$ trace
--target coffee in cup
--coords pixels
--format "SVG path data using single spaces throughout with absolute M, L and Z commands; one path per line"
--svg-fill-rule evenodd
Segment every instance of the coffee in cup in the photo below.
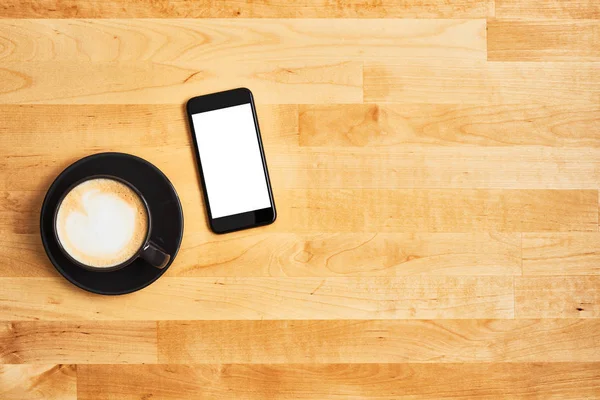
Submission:
M 73 260 L 82 266 L 96 270 L 113 270 L 129 264 L 139 255 L 158 268 L 164 268 L 170 257 L 149 241 L 151 219 L 146 203 L 139 193 L 129 185 L 118 179 L 102 176 L 88 179 L 76 184 L 65 194 L 56 211 L 55 220 L 55 232 L 63 251 Z

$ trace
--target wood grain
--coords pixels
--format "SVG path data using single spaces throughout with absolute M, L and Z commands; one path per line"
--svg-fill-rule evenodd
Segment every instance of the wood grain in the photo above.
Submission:
M 527 145 L 560 148 L 581 147 L 590 149 L 600 147 L 600 106 L 591 104 L 476 106 L 413 104 L 364 104 L 300 105 L 298 114 L 296 105 L 278 105 L 258 104 L 258 114 L 262 135 L 267 149 L 279 145 L 295 145 L 325 147 L 384 147 L 395 153 L 408 146 L 504 146 Z M 72 146 L 88 151 L 119 147 L 155 148 L 169 145 L 180 146 L 189 144 L 189 130 L 182 105 L 157 104 L 99 105 L 0 105 L 0 151 L 4 155 L 38 154 L 55 150 L 59 147 L 64 151 L 65 142 L 58 135 L 64 135 Z M 579 157 L 585 156 L 587 152 L 581 151 Z M 35 152 L 25 153 L 35 147 Z M 511 151 L 519 151 L 512 146 Z
M 43 202 L 44 192 L 39 191 L 23 192 L 15 191 L 17 192 L 0 192 L 0 205 L 0 232 L 9 233 L 11 238 L 6 241 L 7 245 L 7 250 L 18 249 L 22 246 L 17 240 L 15 244 L 15 234 L 22 234 L 31 235 L 39 231 L 39 217 L 36 221 L 36 215 L 38 216 Z M 31 238 L 28 238 L 25 243 L 25 247 L 32 246 Z M 33 247 L 42 241 L 33 240 Z
M 176 148 L 191 146 L 190 131 L 183 106 L 179 104 L 132 104 L 128 105 L 110 104 L 88 105 L 0 105 L 0 152 L 3 156 L 28 155 L 30 160 L 36 155 L 71 151 L 77 149 L 83 152 L 94 152 L 109 149 L 153 149 L 169 146 Z M 298 145 L 298 114 L 296 105 L 260 104 L 257 107 L 261 132 L 266 147 L 285 145 Z
M 204 233 L 189 234 L 185 236 L 175 267 L 167 271 L 167 276 L 341 276 L 395 276 L 423 274 L 432 275 L 521 275 L 520 234 L 383 234 L 306 234 L 262 233 L 241 233 L 225 237 Z M 0 252 L 0 277 L 54 277 L 59 276 L 47 259 L 38 234 L 14 234 L 11 242 L 4 242 Z
M 458 146 L 433 147 L 416 145 L 390 150 L 383 154 L 379 148 L 300 148 L 273 144 L 265 148 L 272 183 L 277 190 L 298 189 L 391 189 L 569 189 L 576 190 L 583 189 L 598 190 L 600 183 L 600 149 L 559 149 L 539 147 L 499 147 L 489 148 Z M 173 178 L 176 184 L 184 190 L 192 190 L 190 178 L 195 171 L 194 159 L 190 156 L 193 152 L 191 148 L 162 148 L 158 151 L 139 151 L 132 146 L 131 151 L 154 161 L 166 171 L 186 170 Z M 13 188 L 32 186 L 26 182 L 14 184 Z
M 427 232 L 522 231 L 598 231 L 598 191 L 510 190 L 316 190 L 291 190 L 277 193 L 282 203 L 290 205 L 289 208 L 278 207 L 280 225 L 299 232 L 330 231 Z M 339 204 L 347 205 L 340 209 Z
M 488 46 L 488 60 L 495 61 L 600 61 L 600 20 L 583 20 L 561 21 L 552 20 L 542 21 L 493 20 L 488 22 L 487 32 Z
M 530 275 L 600 275 L 600 233 L 579 233 L 571 232 L 569 233 L 523 233 L 523 274 Z
M 460 233 L 498 231 L 511 232 L 562 231 L 598 231 L 598 190 L 499 190 L 397 189 L 278 189 L 273 189 L 278 200 L 278 224 L 264 228 L 265 232 L 329 233 L 372 232 L 419 232 Z M 0 230 L 16 234 L 34 234 L 39 228 L 37 217 L 45 193 L 41 191 L 10 192 L 0 195 Z M 175 186 L 180 196 L 184 211 L 197 216 L 186 220 L 186 234 L 203 232 L 207 229 L 200 192 L 196 183 L 190 181 L 186 187 Z
M 167 272 L 167 276 L 305 276 L 309 277 L 352 276 L 394 276 L 417 275 L 464 276 L 493 275 L 521 275 L 521 253 L 520 234 L 509 233 L 477 234 L 417 234 L 355 233 L 313 234 L 261 233 L 241 233 L 225 236 L 201 234 L 185 236 L 176 266 Z
M 150 395 L 165 399 L 178 399 L 182 397 L 206 397 L 214 399 L 263 399 L 267 398 L 302 399 L 395 399 L 401 396 L 410 398 L 431 397 L 442 399 L 470 398 L 487 399 L 500 397 L 511 398 L 536 398 L 538 393 L 548 393 L 561 398 L 595 397 L 600 389 L 600 373 L 597 363 L 552 363 L 524 364 L 378 364 L 320 365 L 302 364 L 280 365 L 197 365 L 193 366 L 159 365 L 134 366 L 122 365 L 86 365 L 78 367 L 78 391 L 79 399 L 89 400 L 106 398 L 137 399 Z
M 298 139 L 285 134 L 265 147 L 272 184 L 276 191 L 292 189 L 365 189 L 515 189 L 582 189 L 597 190 L 600 182 L 600 149 L 528 147 L 524 146 L 514 147 L 433 146 L 409 145 L 382 153 L 379 148 L 330 147 L 302 148 L 292 145 L 278 145 L 277 141 L 284 142 Z M 19 135 L 2 141 L 13 145 L 10 151 L 0 151 L 5 158 L 0 161 L 0 166 L 6 166 L 0 173 L 0 190 L 12 192 L 39 190 L 46 190 L 57 175 L 71 163 L 89 154 L 105 151 L 116 151 L 134 154 L 152 162 L 169 176 L 180 194 L 199 194 L 196 162 L 191 144 L 140 147 L 136 142 L 136 136 L 143 140 L 144 134 L 133 135 L 120 146 L 109 141 L 100 148 L 93 139 L 89 140 L 75 131 L 70 136 L 73 140 L 61 148 L 51 136 L 38 142 L 45 147 L 34 150 L 26 145 L 28 140 L 23 140 L 23 147 L 16 147 Z M 182 131 L 168 131 L 161 135 L 165 142 L 190 141 L 189 133 Z M 27 197 L 36 197 L 33 192 Z
M 5 0 L 0 7 L 0 17 L 11 18 L 400 18 L 481 18 L 491 15 L 493 8 L 493 0 L 425 0 L 417 2 L 409 0 L 356 0 L 349 3 L 324 0 L 301 0 L 290 3 L 284 0 L 261 0 L 249 2 L 240 2 L 235 0 L 211 1 L 171 0 L 155 0 L 151 2 L 116 0 L 105 1 L 99 0 Z
M 232 63 L 225 67 L 221 64 L 208 62 L 187 67 L 147 62 L 126 62 L 82 63 L 48 61 L 27 63 L 15 62 L 5 62 L 0 69 L 0 79 L 4 84 L 0 94 L 0 104 L 21 103 L 88 104 L 178 104 L 200 93 L 209 93 L 237 87 L 251 87 L 258 103 L 309 103 L 332 102 L 350 103 L 362 101 L 362 63 L 357 61 L 335 62 L 286 61 L 267 63 L 260 62 Z
M 39 234 L 17 234 L 11 233 L 8 229 L 4 229 L 0 231 L 8 239 L 4 239 L 0 248 L 0 276 L 8 277 L 29 276 L 35 277 L 48 276 L 55 277 L 59 276 L 48 260 L 43 248 L 40 236 Z
M 273 184 L 279 188 L 294 189 L 316 188 L 329 189 L 518 189 L 598 189 L 600 180 L 600 151 L 589 149 L 560 149 L 540 147 L 509 147 L 505 146 L 495 147 L 406 145 L 383 153 L 379 146 L 365 148 L 345 147 L 340 148 L 326 147 L 294 149 L 284 148 L 270 148 L 268 158 Z
M 77 393 L 76 367 L 71 365 L 51 365 L 37 364 L 35 365 L 0 365 L 0 398 L 7 400 L 34 400 L 38 399 L 43 400 L 74 400 L 78 398 Z
M 413 320 L 315 321 L 159 321 L 159 363 L 245 363 L 249 364 L 266 363 L 422 363 L 553 362 L 600 362 L 600 325 L 597 320 L 545 320 L 445 320 L 423 321 Z
M 454 233 L 444 234 L 406 234 L 366 233 L 302 234 L 255 232 L 242 232 L 225 236 L 216 235 L 204 232 L 186 234 L 175 265 L 166 272 L 167 276 L 242 277 L 294 276 L 301 277 L 437 275 L 447 276 L 521 275 L 521 246 L 519 233 L 461 234 Z M 54 277 L 59 276 L 47 259 L 38 234 L 11 235 L 12 241 L 0 247 L 0 277 Z
M 293 319 L 386 319 L 410 318 L 423 319 L 448 318 L 513 318 L 513 277 L 416 277 L 331 278 L 163 278 L 142 291 L 123 297 L 104 297 L 73 289 L 70 283 L 61 278 L 0 278 L 0 286 L 4 288 L 0 304 L 0 319 L 10 321 L 63 320 L 191 320 L 255 319 L 264 320 Z
M 562 276 L 560 277 L 515 277 L 515 317 L 520 318 L 600 318 L 600 296 L 598 292 L 600 285 L 600 276 Z
M 299 138 L 301 146 L 320 146 L 375 147 L 379 150 L 388 149 L 395 151 L 412 145 L 447 146 L 465 145 L 474 146 L 508 146 L 523 145 L 550 146 L 558 148 L 573 147 L 593 148 L 600 146 L 600 106 L 592 104 L 585 105 L 577 104 L 545 105 L 536 104 L 518 105 L 501 104 L 473 106 L 449 104 L 383 104 L 342 104 L 300 105 L 299 110 Z
M 552 0 L 495 0 L 495 16 L 499 18 L 511 18 L 534 19 L 542 18 L 569 19 L 585 19 L 600 18 L 600 4 L 595 0 L 572 0 L 568 1 Z
M 425 62 L 410 61 L 400 64 L 364 63 L 364 102 L 428 103 L 449 104 L 466 104 L 483 105 L 524 103 L 559 104 L 563 103 L 596 104 L 600 103 L 600 79 L 597 73 L 600 63 L 574 63 L 488 62 L 462 62 L 450 63 L 429 61 Z
M 219 68 L 266 63 L 274 65 L 287 62 L 317 62 L 324 63 L 372 60 L 402 60 L 406 58 L 486 60 L 486 19 L 468 20 L 425 20 L 405 19 L 383 20 L 334 20 L 275 19 L 159 20 L 112 20 L 0 20 L 0 42 L 3 46 L 0 57 L 3 62 L 40 62 L 55 61 L 87 64 L 103 62 L 152 62 L 187 68 L 199 68 L 209 64 L 217 64 Z
M 0 363 L 13 364 L 61 364 L 108 363 L 112 364 L 121 363 L 157 363 L 157 353 L 156 321 L 129 321 L 125 323 L 113 322 L 97 322 L 81 321 L 79 322 L 9 322 L 0 324 Z

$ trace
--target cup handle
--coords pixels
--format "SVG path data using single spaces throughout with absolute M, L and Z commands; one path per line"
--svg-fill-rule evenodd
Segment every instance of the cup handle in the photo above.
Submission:
M 156 268 L 161 269 L 165 268 L 171 259 L 170 255 L 165 253 L 160 247 L 153 243 L 149 241 L 143 248 L 139 256 L 146 261 L 151 265 Z

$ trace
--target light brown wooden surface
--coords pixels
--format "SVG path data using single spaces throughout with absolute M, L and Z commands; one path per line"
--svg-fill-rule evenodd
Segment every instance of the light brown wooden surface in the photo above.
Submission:
M 34 400 L 56 399 L 63 400 L 74 400 L 78 398 L 77 393 L 76 365 L 56 365 L 38 364 L 18 365 L 4 364 L 0 366 L 0 395 L 2 399 L 11 400 L 31 399 Z
M 562 21 L 550 20 L 546 21 L 494 20 L 488 23 L 488 60 L 495 61 L 600 61 L 600 20 L 584 20 Z
M 595 0 L 357 0 L 155 1 L 121 0 L 3 0 L 0 9 L 0 399 L 393 399 L 600 398 L 600 33 L 600 3 Z M 179 255 L 164 277 L 139 293 L 105 298 L 76 289 L 58 274 L 47 259 L 39 235 L 39 211 L 46 189 L 61 170 L 83 156 L 104 151 L 128 152 L 146 158 L 165 172 L 179 192 L 185 213 L 185 234 Z M 183 105 L 190 96 L 246 85 L 254 92 L 279 216 L 274 226 L 219 236 L 208 231 Z
M 234 0 L 212 1 L 172 0 L 155 0 L 150 3 L 136 0 L 85 0 L 5 0 L 0 9 L 7 18 L 484 18 L 491 15 L 494 5 L 492 0 L 379 0 L 375 3 L 371 0 L 354 0 L 350 2 L 322 0 L 300 0 L 293 2 L 282 0 L 259 0 L 248 2 L 242 2 Z
M 83 365 L 78 367 L 78 394 L 81 399 L 115 398 L 124 399 L 134 399 L 158 397 L 162 399 L 199 398 L 224 399 L 258 399 L 273 398 L 296 399 L 350 399 L 406 397 L 410 398 L 433 397 L 444 399 L 469 398 L 483 398 L 488 399 L 501 397 L 526 398 L 541 392 L 549 393 L 558 398 L 595 398 L 600 390 L 598 364 L 588 363 L 453 364 L 412 364 L 324 364 L 250 365 L 148 365 L 144 366 L 110 365 Z

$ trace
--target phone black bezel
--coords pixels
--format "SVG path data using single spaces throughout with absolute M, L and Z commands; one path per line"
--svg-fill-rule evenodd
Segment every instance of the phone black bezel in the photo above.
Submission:
M 252 92 L 246 88 L 238 88 L 231 90 L 209 94 L 191 98 L 186 104 L 186 110 L 193 143 L 195 155 L 207 213 L 209 225 L 212 231 L 221 234 L 271 224 L 276 220 L 276 210 L 265 156 Z M 248 102 L 251 106 L 256 133 L 268 190 L 271 203 L 271 207 L 213 219 L 207 192 L 196 135 L 192 119 L 192 114 L 210 111 L 240 105 Z

